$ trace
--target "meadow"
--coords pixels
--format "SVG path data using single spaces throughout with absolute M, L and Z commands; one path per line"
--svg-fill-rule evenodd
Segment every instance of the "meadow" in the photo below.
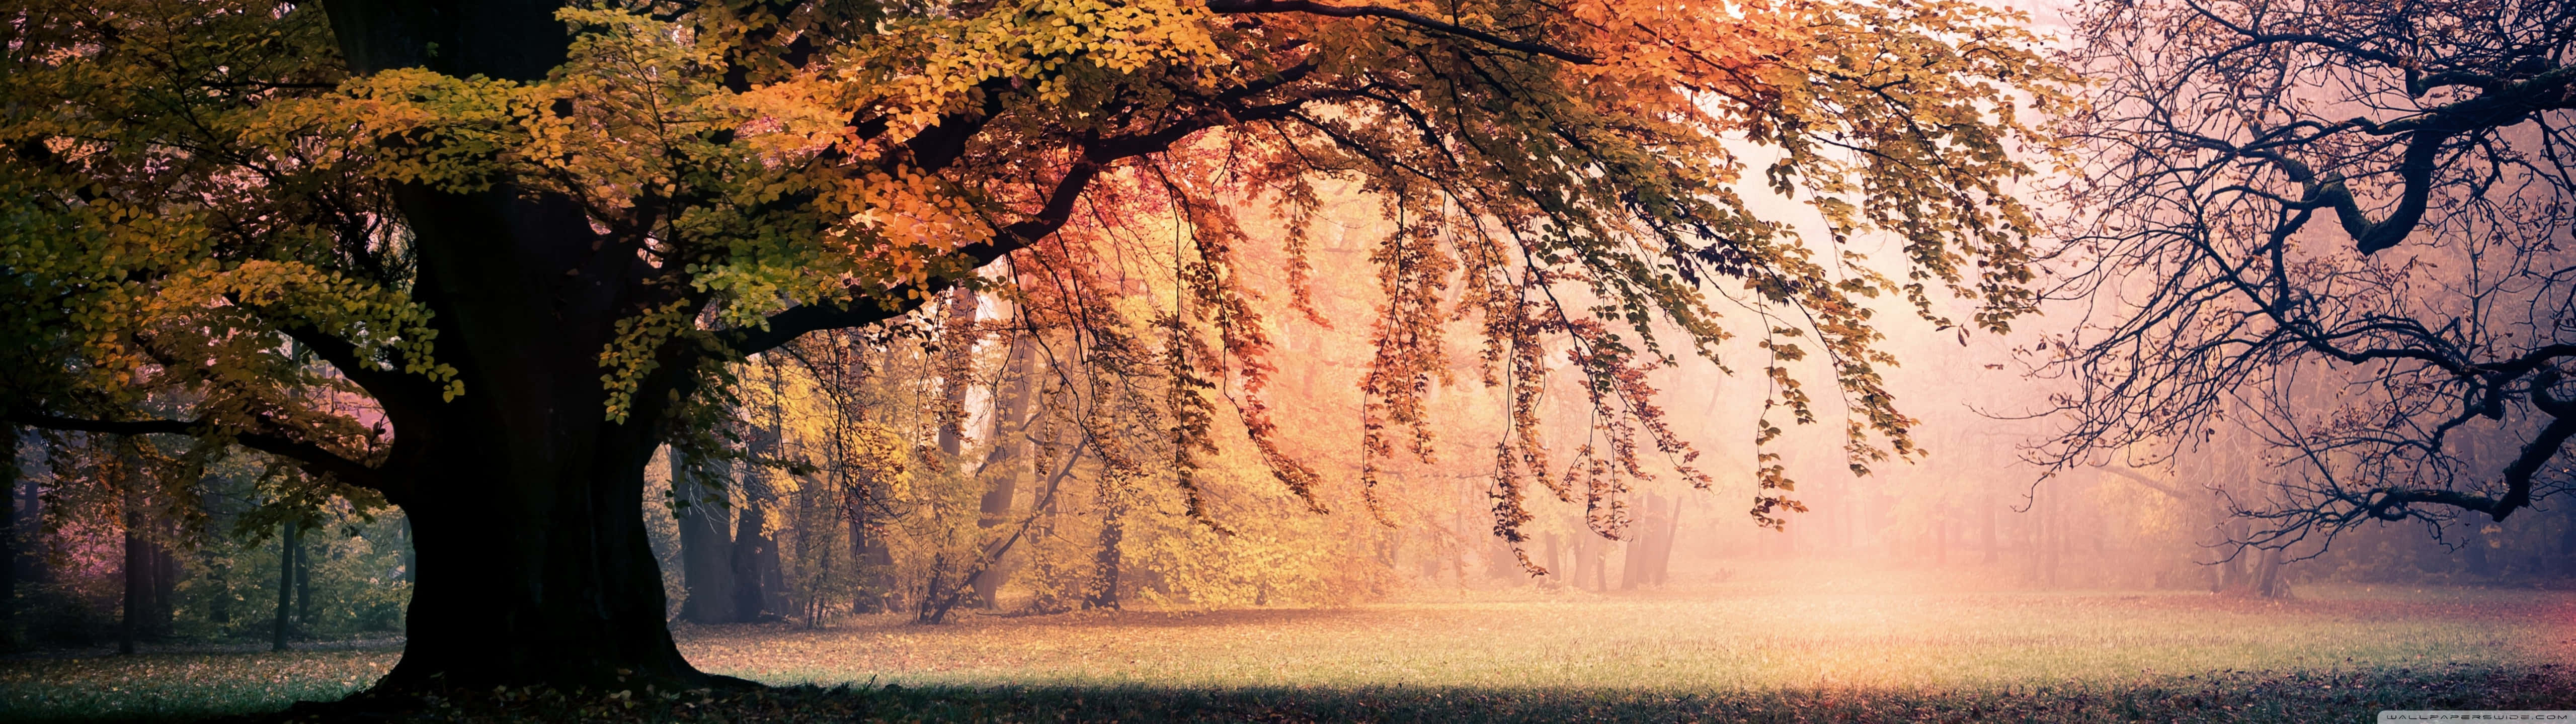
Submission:
M 2303 588 L 2294 601 L 2259 601 L 2194 592 L 1955 590 L 1801 577 L 1606 595 L 1572 590 L 1430 591 L 1397 600 L 1345 608 L 1098 612 L 1022 617 L 971 615 L 950 626 L 917 626 L 891 617 L 845 621 L 819 630 L 781 624 L 677 628 L 683 651 L 702 668 L 792 688 L 743 696 L 648 692 L 619 699 L 540 692 L 468 693 L 449 718 L 630 718 L 686 720 L 1104 720 L 2169 721 L 2363 721 L 2380 708 L 2576 708 L 2576 592 L 2517 589 L 2341 587 Z M 133 656 L 45 656 L 0 660 L 0 708 L 10 720 L 166 720 L 275 711 L 300 698 L 330 698 L 358 689 L 397 658 L 394 648 L 289 653 L 168 652 Z

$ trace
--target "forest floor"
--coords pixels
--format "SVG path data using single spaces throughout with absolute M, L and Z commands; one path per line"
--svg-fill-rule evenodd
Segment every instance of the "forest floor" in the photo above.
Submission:
M 682 650 L 702 668 L 792 688 L 739 696 L 678 695 L 631 709 L 634 699 L 513 695 L 455 702 L 441 717 L 503 720 L 585 718 L 705 721 L 979 720 L 1462 721 L 2367 721 L 2380 709 L 2576 709 L 2576 592 L 2489 588 L 2305 587 L 2290 601 L 2253 601 L 2194 592 L 1939 590 L 1781 579 L 1610 594 L 1569 590 L 1425 591 L 1397 600 L 1341 608 L 1099 612 L 1023 617 L 968 615 L 954 625 L 917 626 L 893 617 L 846 620 L 818 630 L 787 624 L 677 628 Z M 24 657 L 0 660 L 0 720 L 172 720 L 276 710 L 297 699 L 331 699 L 362 687 L 399 655 L 391 648 L 283 653 L 173 653 L 120 657 Z

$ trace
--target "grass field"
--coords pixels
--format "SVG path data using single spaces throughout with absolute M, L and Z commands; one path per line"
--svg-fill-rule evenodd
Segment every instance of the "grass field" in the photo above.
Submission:
M 2328 711 L 2366 718 L 2375 707 L 2549 705 L 2576 709 L 2576 592 L 2471 589 L 2305 589 L 2296 601 L 2267 603 L 2189 593 L 1876 590 L 1783 582 L 1606 597 L 1582 592 L 1445 594 L 1341 609 L 1102 613 L 1020 618 L 969 616 L 959 624 L 926 628 L 890 619 L 853 621 L 817 631 L 779 625 L 678 629 L 683 651 L 702 668 L 776 684 L 861 685 L 838 694 L 807 689 L 676 708 L 721 720 L 762 718 L 749 713 L 777 708 L 779 720 L 857 716 L 892 719 L 1402 719 L 1871 720 L 2305 720 Z M 22 658 L 0 661 L 0 719 L 174 718 L 275 710 L 299 698 L 331 698 L 361 687 L 395 660 L 395 650 L 305 653 L 178 653 L 96 658 Z

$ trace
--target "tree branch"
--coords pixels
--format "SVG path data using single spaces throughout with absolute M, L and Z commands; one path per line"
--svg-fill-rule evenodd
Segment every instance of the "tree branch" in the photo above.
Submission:
M 275 434 L 256 432 L 233 432 L 230 439 L 246 447 L 290 459 L 309 472 L 331 477 L 344 483 L 380 490 L 384 489 L 381 473 L 376 468 L 338 454 L 316 444 Z M 126 435 L 157 434 L 176 434 L 203 437 L 218 429 L 205 421 L 159 419 L 137 420 L 95 420 L 26 412 L 11 412 L 4 418 L 11 422 L 44 428 Z
M 1545 44 L 1507 39 L 1488 32 L 1439 20 L 1407 11 L 1377 6 L 1340 6 L 1306 0 L 1210 0 L 1207 7 L 1218 14 L 1268 14 L 1299 13 L 1343 18 L 1374 17 L 1394 20 L 1426 30 L 1467 39 L 1505 49 L 1555 58 L 1579 65 L 1596 64 L 1596 58 Z

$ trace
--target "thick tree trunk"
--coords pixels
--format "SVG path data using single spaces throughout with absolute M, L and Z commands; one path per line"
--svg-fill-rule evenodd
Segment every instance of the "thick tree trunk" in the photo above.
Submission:
M 471 197 L 411 192 L 402 198 L 421 250 L 416 295 L 437 312 L 439 359 L 457 368 L 466 393 L 451 400 L 386 400 L 400 435 L 418 435 L 416 487 L 390 495 L 411 520 L 419 564 L 404 659 L 378 686 L 392 690 L 437 686 L 546 685 L 610 690 L 710 683 L 678 654 L 667 627 L 661 578 L 643 522 L 644 469 L 664 433 L 663 404 L 686 393 L 684 372 L 658 371 L 641 380 L 625 420 L 609 419 L 598 355 L 615 339 L 614 323 L 636 305 L 622 279 L 643 273 L 644 263 L 631 253 L 597 254 L 585 215 L 572 203 L 500 190 Z
M 393 193 L 418 266 L 410 295 L 432 313 L 436 361 L 455 369 L 462 393 L 449 399 L 442 385 L 369 372 L 363 380 L 396 430 L 386 494 L 412 522 L 417 568 L 403 659 L 373 690 L 386 694 L 429 689 L 489 690 L 496 685 L 639 690 L 648 683 L 670 689 L 746 682 L 698 673 L 677 651 L 665 621 L 665 597 L 642 517 L 644 468 L 667 431 L 669 404 L 690 397 L 697 353 L 666 345 L 655 370 L 642 373 L 619 420 L 609 417 L 611 395 L 602 382 L 601 355 L 618 338 L 617 321 L 677 299 L 633 238 L 598 235 L 580 204 L 505 184 L 470 194 L 404 185 Z M 340 49 L 356 74 L 419 67 L 453 76 L 525 81 L 539 80 L 565 59 L 571 35 L 554 13 L 563 3 L 538 0 L 388 0 L 325 3 Z
M 2283 567 L 2283 551 L 2279 548 L 2266 548 L 2257 561 L 2257 567 L 2253 577 L 2251 594 L 2261 598 L 2282 598 L 2288 596 L 2288 587 L 2281 574 Z
M 766 594 L 770 588 L 768 584 L 775 571 L 773 564 L 775 547 L 763 530 L 766 524 L 766 511 L 758 505 L 746 501 L 739 506 L 736 517 L 737 525 L 730 564 L 735 584 L 732 594 L 734 611 L 738 620 L 747 621 L 757 619 L 770 611 Z
M 485 691 L 496 685 L 546 685 L 607 690 L 708 681 L 679 655 L 667 628 L 661 576 L 643 522 L 643 471 L 658 440 L 646 424 L 621 424 L 603 419 L 594 346 L 573 340 L 559 356 L 532 340 L 519 349 L 476 349 L 470 336 L 453 357 L 488 370 L 496 358 L 550 362 L 554 369 L 521 369 L 522 374 L 468 374 L 469 393 L 430 410 L 438 419 L 428 425 L 444 453 L 426 454 L 423 481 L 476 481 L 468 488 L 429 487 L 399 498 L 413 526 L 418 567 L 404 658 L 378 687 L 395 690 L 449 686 Z M 425 263 L 423 277 L 447 271 Z M 476 308 L 459 316 L 505 312 Z M 586 359 L 574 359 L 571 349 L 587 350 Z

